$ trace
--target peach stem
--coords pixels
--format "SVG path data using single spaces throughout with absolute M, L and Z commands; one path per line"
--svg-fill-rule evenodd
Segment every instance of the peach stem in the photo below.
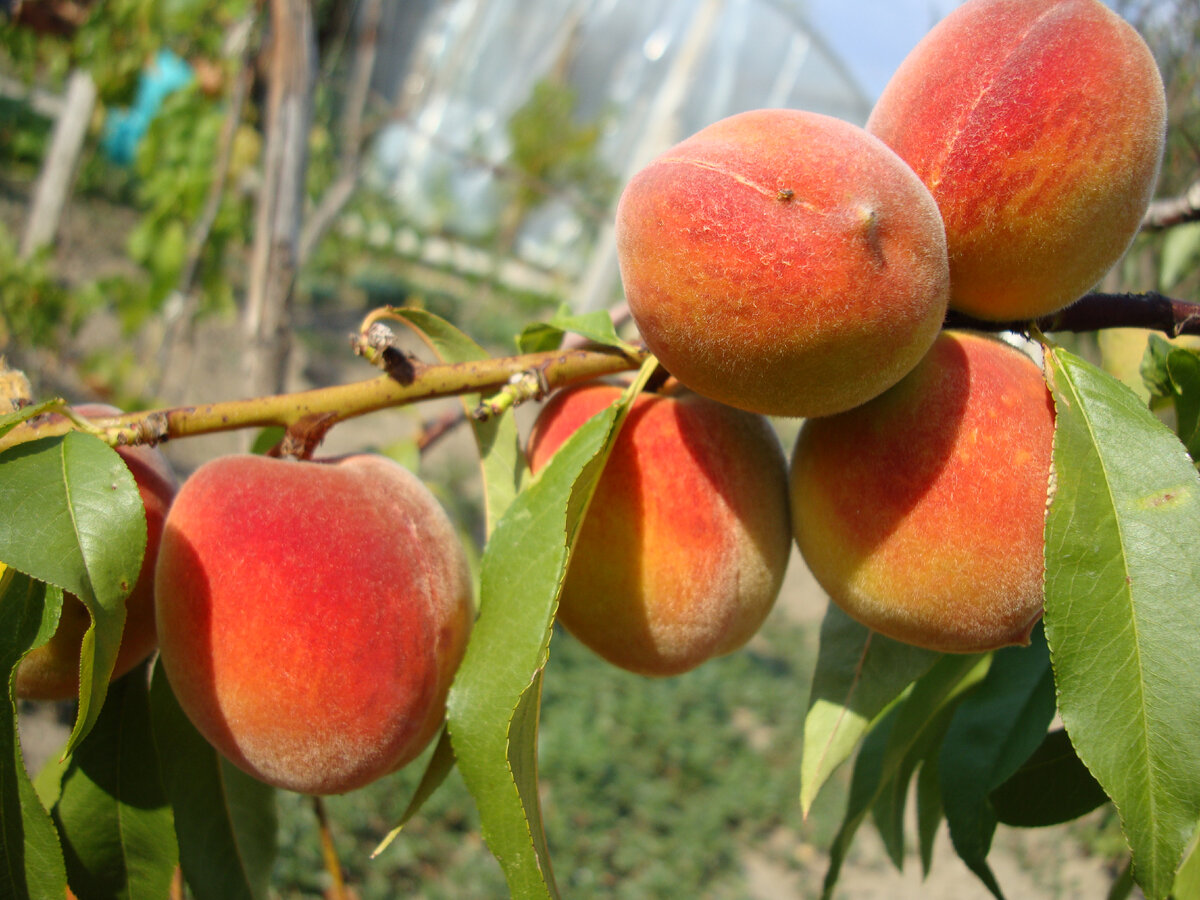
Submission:
M 320 796 L 312 796 L 313 808 L 318 822 L 323 861 L 332 881 L 326 895 L 330 900 L 348 900 L 343 870 L 334 844 L 330 825 L 323 800 Z

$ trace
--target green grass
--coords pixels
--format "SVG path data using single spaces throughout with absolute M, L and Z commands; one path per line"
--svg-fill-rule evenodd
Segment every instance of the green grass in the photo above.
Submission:
M 555 634 L 546 677 L 539 748 L 544 817 L 557 879 L 563 896 L 648 900 L 683 897 L 746 898 L 741 859 L 781 826 L 795 831 L 798 839 L 819 838 L 833 827 L 832 818 L 802 824 L 798 810 L 800 736 L 813 654 L 813 636 L 775 616 L 751 647 L 674 679 L 652 680 L 626 673 L 602 662 L 565 633 Z M 499 899 L 507 896 L 502 875 L 480 838 L 477 812 L 456 772 L 379 859 L 367 858 L 378 841 L 397 821 L 423 768 L 421 762 L 356 794 L 328 799 L 327 805 L 348 881 L 363 900 L 397 897 Z M 309 800 L 281 794 L 281 850 L 274 883 L 282 898 L 318 897 L 327 886 Z

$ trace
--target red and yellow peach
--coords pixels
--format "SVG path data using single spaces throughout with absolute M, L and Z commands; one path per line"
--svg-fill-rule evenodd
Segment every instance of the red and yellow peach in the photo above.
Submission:
M 319 463 L 236 455 L 209 460 L 184 483 L 165 523 L 155 579 L 161 661 L 182 708 L 206 739 L 237 766 L 265 782 L 294 791 L 317 794 L 341 793 L 364 785 L 412 760 L 427 744 L 443 721 L 446 693 L 463 653 L 473 618 L 470 578 L 462 545 L 441 507 L 416 477 L 390 460 L 368 454 Z
M 934 195 L 945 221 L 951 276 L 951 307 L 988 320 L 1032 319 L 1065 307 L 1094 286 L 1125 251 L 1139 227 L 1154 189 L 1164 145 L 1166 116 L 1164 89 L 1154 58 L 1136 31 L 1098 0 L 969 0 L 939 23 L 906 58 L 887 85 L 867 123 L 867 130 L 887 143 L 913 168 Z
M 1043 607 L 1043 534 L 1054 426 L 1054 404 L 1037 365 L 1027 355 L 1002 342 L 974 334 L 944 332 L 923 362 L 894 388 L 865 405 L 839 415 L 805 422 L 791 464 L 791 495 L 794 530 L 799 549 L 818 582 L 850 616 L 888 637 L 945 652 L 977 652 L 1025 642 Z
M 790 549 L 786 465 L 777 436 L 762 418 L 685 391 L 660 395 L 639 395 L 615 443 L 574 548 L 558 608 L 558 620 L 583 643 L 614 664 L 642 675 L 676 675 L 742 646 L 756 633 L 778 596 Z M 621 393 L 617 386 L 592 383 L 557 392 L 541 411 L 529 440 L 528 454 L 533 471 L 540 471 L 560 445 L 586 420 L 615 401 Z
M 694 391 L 739 408 L 770 415 L 815 416 L 839 412 L 864 402 L 898 381 L 919 361 L 939 331 L 947 304 L 949 275 L 943 226 L 935 202 L 911 169 L 880 141 L 854 125 L 815 113 L 771 108 L 738 114 L 710 125 L 650 162 L 624 189 L 617 211 L 616 237 L 621 274 L 631 312 L 649 349 L 675 377 Z

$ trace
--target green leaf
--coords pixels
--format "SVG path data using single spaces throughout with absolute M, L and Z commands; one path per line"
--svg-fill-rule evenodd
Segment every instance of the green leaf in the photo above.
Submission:
M 574 315 L 565 304 L 550 321 L 551 326 L 559 328 L 564 331 L 579 334 L 596 343 L 616 348 L 628 353 L 636 353 L 637 349 L 618 337 L 611 316 L 607 311 L 601 310 Z
M 70 759 L 64 746 L 61 752 L 46 759 L 41 768 L 33 779 L 33 785 L 42 806 L 48 810 L 52 810 L 61 793 L 62 779 L 69 765 Z
M 460 397 L 467 420 L 471 425 L 480 456 L 485 496 L 487 535 L 491 534 L 500 518 L 516 496 L 527 470 L 514 417 L 510 414 L 494 417 L 485 422 L 478 422 L 470 414 L 480 401 L 480 394 L 471 394 Z M 486 359 L 488 355 L 477 343 L 445 320 L 420 309 L 401 309 L 394 312 L 406 321 L 443 362 L 452 363 Z
M 71 757 L 53 813 L 62 838 L 69 880 L 73 890 L 80 897 L 108 896 L 154 900 L 167 896 L 178 857 L 172 814 L 162 787 L 151 727 L 146 666 L 139 666 L 111 685 L 106 702 L 87 741 L 83 742 Z
M 1125 900 L 1132 895 L 1135 884 L 1132 866 L 1132 860 L 1129 860 L 1115 878 L 1107 896 L 1107 900 Z M 1183 900 L 1183 898 L 1177 898 L 1177 900 Z
M 5 414 L 0 415 L 0 437 L 4 436 L 19 424 L 30 419 L 47 412 L 61 409 L 67 404 L 61 399 L 54 399 L 33 404 Z
M 838 767 L 848 758 L 865 735 L 913 681 L 927 673 L 942 654 L 889 639 L 856 622 L 835 604 L 830 603 L 821 628 L 819 652 L 805 721 L 801 776 L 801 809 L 806 816 L 820 789 Z
M 1147 343 L 1140 366 L 1140 374 L 1144 383 L 1152 398 L 1171 398 L 1173 389 L 1167 367 L 1167 361 L 1171 352 L 1175 349 L 1174 345 L 1159 335 L 1151 333 L 1148 337 Z
M 958 705 L 943 742 L 939 760 L 940 791 L 951 838 L 957 854 L 998 898 L 1002 894 L 986 861 L 998 820 L 988 798 L 992 790 L 1004 782 L 1038 748 L 1055 713 L 1054 686 L 1048 651 L 1041 627 L 1035 629 L 1029 647 L 1007 647 L 996 652 L 985 680 Z
M 636 353 L 638 349 L 618 337 L 610 313 L 601 310 L 575 315 L 569 306 L 563 303 L 549 322 L 532 324 L 526 327 L 516 341 L 519 352 L 528 353 L 556 349 L 561 345 L 562 336 L 568 332 L 579 334 L 596 343 L 616 348 L 626 353 Z
M 149 694 L 154 735 L 164 787 L 173 809 L 181 869 L 196 900 L 265 900 L 268 896 L 269 879 L 276 853 L 276 818 L 274 789 L 238 770 L 205 741 L 179 706 L 159 663 L 155 665 Z
M 1176 346 L 1157 335 L 1151 335 L 1141 365 L 1141 375 L 1154 400 L 1168 399 L 1173 403 L 1176 415 L 1176 431 L 1194 461 L 1200 460 L 1200 354 L 1193 350 Z
M 1184 861 L 1177 873 L 1173 888 L 1172 896 L 1180 900 L 1188 898 L 1200 897 L 1200 852 L 1198 852 L 1198 841 L 1200 834 L 1194 836 Z
M 81 645 L 80 709 L 67 747 L 74 749 L 98 717 L 124 629 L 125 598 L 137 580 L 146 542 L 146 525 L 143 505 L 136 483 L 121 457 L 97 437 L 72 431 L 65 435 L 20 444 L 0 453 L 0 560 L 35 579 L 53 584 L 79 597 L 93 618 Z
M 1170 228 L 1163 240 L 1159 271 L 1159 291 L 1171 291 L 1200 261 L 1200 222 L 1190 222 Z
M 0 669 L 7 674 L 6 707 L 0 715 L 0 750 L 4 759 L 0 771 L 0 900 L 61 900 L 65 896 L 66 874 L 62 853 L 51 817 L 41 804 L 26 771 L 19 743 L 13 688 L 16 666 L 27 650 L 45 643 L 55 630 L 61 605 L 61 591 L 57 603 L 47 598 L 54 590 L 20 573 L 6 572 L 0 582 Z
M 990 655 L 941 655 L 937 662 L 914 685 L 902 702 L 892 705 L 863 741 L 853 772 L 849 799 L 842 823 L 830 849 L 830 863 L 824 882 L 822 898 L 831 897 L 851 842 L 859 826 L 885 791 L 892 789 L 900 775 L 911 776 L 913 757 L 919 758 L 936 744 L 958 699 L 985 676 L 991 659 Z
M 1047 518 L 1045 625 L 1057 682 L 1061 716 L 1078 754 L 1116 804 L 1132 851 L 1135 877 L 1151 900 L 1166 896 L 1200 815 L 1200 718 L 1195 715 L 1196 696 L 1200 693 L 1200 607 L 1194 592 L 1200 581 L 1200 480 L 1180 443 L 1123 385 L 1077 357 L 1058 348 L 1046 348 L 1047 374 L 1058 412 L 1053 461 L 1055 488 Z
M 517 497 L 497 525 L 483 554 L 481 582 L 481 610 L 448 700 L 449 729 L 460 771 L 480 811 L 483 835 L 500 864 L 514 898 L 557 897 L 557 890 L 546 851 L 536 790 L 536 732 L 541 670 L 546 663 L 553 616 L 573 544 L 589 501 L 627 410 L 656 363 L 652 359 L 620 401 L 589 420 L 562 445 L 549 463 Z
M 479 454 L 484 491 L 487 535 L 492 533 L 500 517 L 516 498 L 527 469 L 514 416 L 509 414 L 493 417 L 485 422 L 476 421 L 470 414 L 480 401 L 480 394 L 460 396 L 465 418 L 471 425 Z M 394 312 L 431 350 L 440 361 L 450 363 L 486 359 L 487 352 L 469 337 L 444 319 L 420 309 L 399 309 Z M 434 753 L 430 758 L 420 783 L 399 821 L 373 852 L 372 856 L 378 855 L 393 841 L 450 772 L 456 762 L 448 731 L 443 730 Z
M 939 763 L 937 754 L 933 754 L 924 761 L 917 778 L 917 823 L 919 850 L 923 874 L 926 878 L 931 871 L 934 846 L 937 832 L 944 817 L 943 802 L 941 797 Z
M 830 862 L 823 885 L 822 900 L 830 899 L 854 835 L 878 796 L 884 784 L 883 768 L 889 742 L 900 710 L 900 706 L 891 706 L 863 740 L 854 764 L 846 810 L 842 822 L 830 848 Z
M 1176 431 L 1194 462 L 1200 458 L 1200 354 L 1188 349 L 1175 348 L 1169 356 L 1167 362 L 1169 376 L 1175 389 L 1174 399 L 1177 418 Z
M 281 441 L 286 436 L 286 429 L 280 426 L 271 426 L 261 429 L 255 437 L 250 448 L 250 453 L 258 455 L 265 455 Z
M 544 322 L 542 323 L 532 323 L 526 326 L 518 336 L 516 342 L 518 352 L 522 354 L 544 352 L 558 349 L 561 346 L 565 331 Z
M 522 806 L 527 810 L 537 810 L 538 827 L 530 829 L 537 858 L 548 866 L 550 855 L 543 828 L 540 823 L 540 804 L 538 780 L 537 749 L 538 726 L 542 695 L 544 664 L 535 675 L 531 684 L 522 694 L 513 715 L 509 733 L 508 763 L 515 782 Z
M 954 712 L 956 699 L 967 688 L 956 689 L 946 703 L 939 707 L 930 707 L 933 711 L 928 721 L 922 721 L 920 717 L 905 714 L 898 720 L 900 724 L 892 740 L 902 738 L 908 742 L 898 763 L 885 762 L 889 773 L 881 782 L 871 809 L 872 816 L 890 858 L 898 870 L 903 868 L 905 853 L 905 809 L 913 774 L 919 769 L 924 772 L 927 764 L 938 762 L 940 748 Z M 921 711 L 921 696 L 925 695 L 936 702 L 937 693 L 927 693 L 928 687 L 922 687 L 919 693 L 915 686 L 913 693 L 918 698 L 914 708 Z M 919 732 L 909 740 L 909 731 L 914 725 L 919 728 Z M 959 668 L 945 664 L 949 673 Z M 930 679 L 936 687 L 938 679 L 931 675 Z M 970 683 L 974 684 L 975 674 L 970 674 Z M 912 695 L 904 701 L 905 708 Z
M 943 711 L 923 732 L 920 737 L 907 751 L 888 779 L 883 783 L 871 808 L 871 814 L 889 857 L 897 870 L 902 870 L 905 856 L 905 813 L 910 784 L 914 773 L 919 770 L 924 771 L 926 763 L 937 757 L 937 750 L 949 721 L 949 711 Z
M 443 727 L 421 779 L 397 825 L 390 831 L 371 853 L 372 860 L 382 853 L 399 835 L 403 828 L 416 814 L 428 799 L 444 781 L 454 766 L 455 761 L 452 747 L 447 729 Z
M 1019 827 L 1044 827 L 1071 821 L 1097 808 L 1108 801 L 1107 795 L 1079 758 L 1065 730 L 1058 729 L 1046 735 L 1040 745 L 1023 765 L 989 794 L 992 807 L 999 821 L 1007 825 Z

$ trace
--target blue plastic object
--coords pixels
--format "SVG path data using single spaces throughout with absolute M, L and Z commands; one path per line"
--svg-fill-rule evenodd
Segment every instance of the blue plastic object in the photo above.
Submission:
M 100 142 L 101 149 L 114 162 L 120 165 L 131 165 L 136 157 L 138 146 L 166 97 L 189 84 L 193 79 L 193 72 L 188 63 L 170 50 L 161 49 L 140 75 L 133 105 L 129 108 L 117 108 L 108 112 Z

